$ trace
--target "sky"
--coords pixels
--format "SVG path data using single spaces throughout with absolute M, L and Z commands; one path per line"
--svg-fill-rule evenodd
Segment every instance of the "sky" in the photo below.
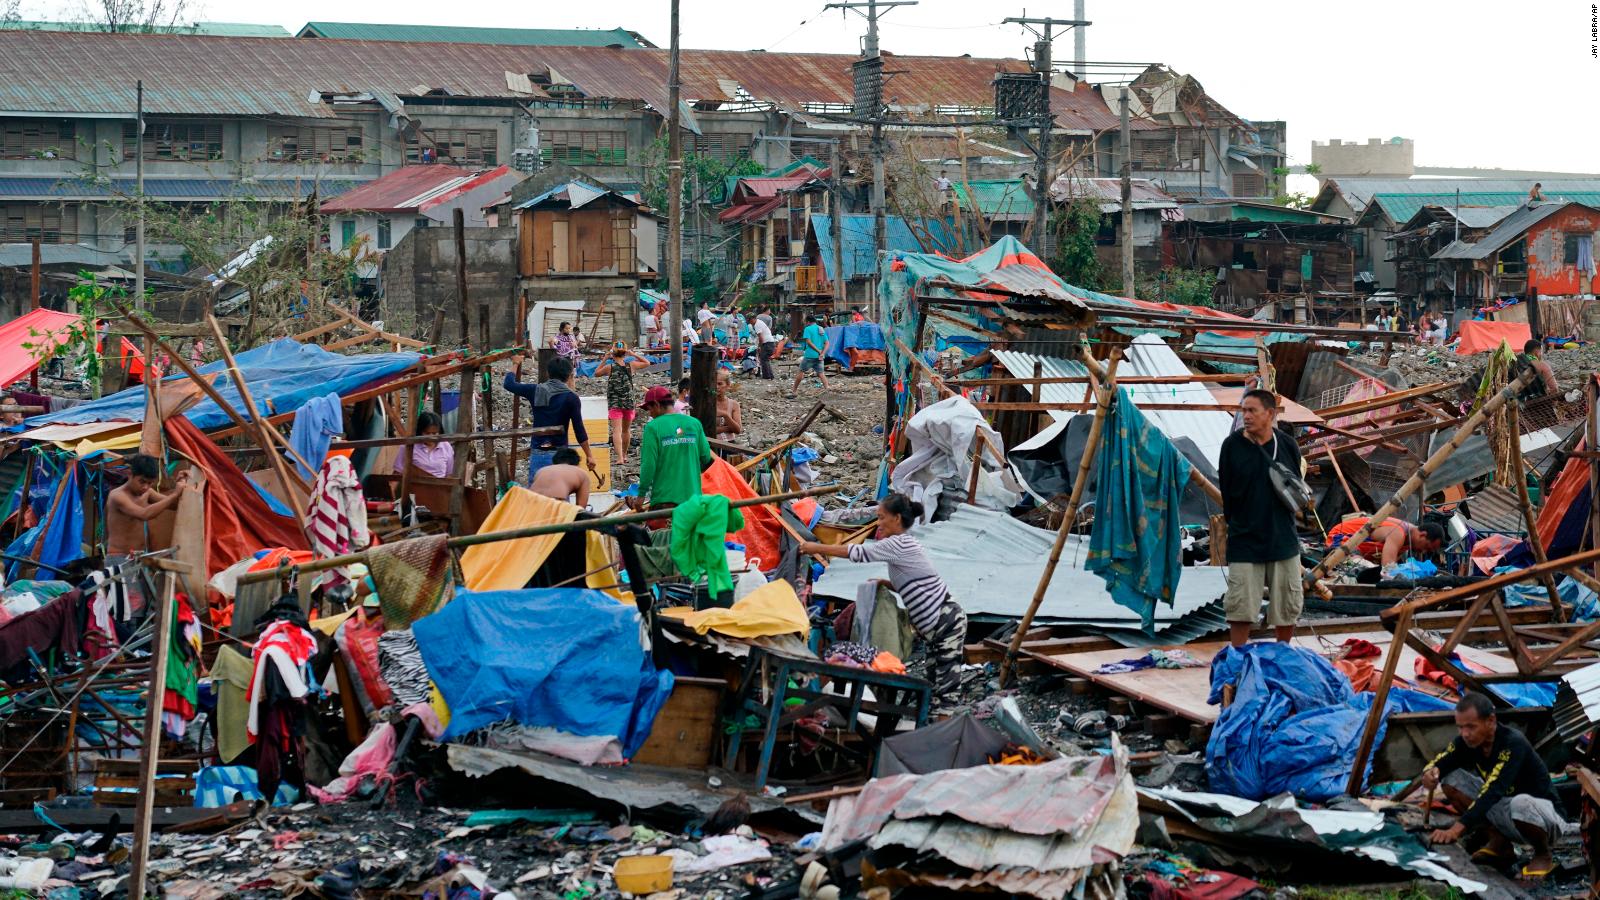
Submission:
M 1087 55 L 1090 61 L 1163 63 L 1197 78 L 1218 101 L 1243 118 L 1287 120 L 1291 164 L 1309 163 L 1311 140 L 1407 137 L 1415 140 L 1417 165 L 1600 172 L 1599 60 L 1592 55 L 1590 3 L 1576 0 L 1525 0 L 1512 4 L 1459 0 L 1446 4 L 1416 0 L 1341 0 L 1313 4 L 1288 0 L 1087 0 Z M 264 7 L 253 0 L 192 0 L 190 19 L 280 24 L 292 31 L 308 20 L 520 27 L 630 28 L 663 47 L 669 42 L 669 0 L 592 0 L 583 4 L 490 0 L 458 5 L 418 0 L 344 0 L 335 7 L 312 0 L 281 0 Z M 691 48 L 856 53 L 865 27 L 863 16 L 823 10 L 823 0 L 681 0 L 682 46 Z M 1033 40 L 1019 26 L 999 24 L 1003 17 L 1027 15 L 1072 18 L 1073 2 L 923 0 L 917 6 L 896 8 L 881 17 L 881 49 L 908 55 L 1022 56 Z M 1056 59 L 1071 59 L 1071 35 L 1056 42 Z M 52 0 L 22 4 L 24 12 L 49 12 Z

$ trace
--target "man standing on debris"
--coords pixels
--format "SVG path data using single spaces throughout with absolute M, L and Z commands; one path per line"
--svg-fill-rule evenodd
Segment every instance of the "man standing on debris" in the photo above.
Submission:
M 1391 517 L 1372 529 L 1366 540 L 1355 548 L 1355 553 L 1372 562 L 1376 562 L 1385 570 L 1401 561 L 1403 554 L 1415 557 L 1429 557 L 1437 553 L 1443 545 L 1444 530 L 1435 523 L 1413 524 Z M 1369 523 L 1368 517 L 1352 517 L 1341 522 L 1328 530 L 1327 545 L 1330 549 L 1338 546 Z
M 1276 493 L 1269 472 L 1274 460 L 1298 474 L 1302 462 L 1294 440 L 1279 433 L 1275 426 L 1278 412 L 1276 394 L 1257 388 L 1244 393 L 1241 405 L 1244 428 L 1229 435 L 1222 444 L 1219 465 L 1220 486 L 1227 529 L 1227 586 L 1225 610 L 1232 646 L 1243 649 L 1260 613 L 1263 590 L 1268 594 L 1267 624 L 1273 626 L 1278 642 L 1290 642 L 1304 605 L 1299 540 L 1292 511 Z
M 1521 731 L 1498 723 L 1492 701 L 1482 693 L 1465 692 L 1456 706 L 1455 719 L 1459 735 L 1425 768 L 1420 784 L 1431 791 L 1437 785 L 1461 815 L 1455 826 L 1433 831 L 1429 839 L 1436 844 L 1454 843 L 1466 835 L 1485 832 L 1486 843 L 1472 854 L 1475 862 L 1498 865 L 1515 859 L 1515 843 L 1529 843 L 1534 857 L 1520 870 L 1523 878 L 1542 878 L 1554 870 L 1550 838 L 1558 837 L 1570 828 L 1555 806 L 1556 797 L 1549 771 Z
M 865 544 L 841 545 L 801 541 L 800 552 L 808 555 L 847 558 L 854 562 L 885 562 L 891 587 L 899 594 L 914 629 L 928 645 L 927 679 L 933 684 L 931 707 L 933 716 L 948 716 L 959 701 L 960 673 L 968 620 L 961 606 L 954 599 L 918 540 L 907 532 L 924 514 L 923 505 L 895 492 L 878 504 L 876 540 Z
M 124 484 L 112 490 L 106 497 L 106 564 L 113 566 L 124 563 L 131 555 L 161 548 L 150 547 L 148 539 L 148 523 L 169 509 L 174 508 L 187 490 L 199 490 L 188 483 L 189 471 L 184 469 L 175 478 L 175 490 L 164 495 L 155 490 L 160 477 L 160 463 L 154 456 L 136 453 L 129 461 L 129 478 Z M 130 597 L 136 612 L 144 606 L 142 591 L 137 590 L 137 578 L 128 582 Z
M 1535 338 L 1525 342 L 1522 353 L 1518 358 L 1513 377 L 1518 377 L 1527 370 L 1532 369 L 1538 373 L 1538 380 L 1529 385 L 1519 396 L 1519 400 L 1525 401 L 1548 397 L 1557 397 L 1561 392 L 1552 368 L 1544 357 L 1545 347 L 1543 340 Z
M 776 346 L 776 339 L 771 329 L 771 313 L 765 306 L 753 322 L 754 339 L 757 345 L 757 354 L 761 379 L 774 381 L 775 377 L 771 362 Z
M 503 381 L 504 389 L 531 402 L 531 427 L 560 427 L 559 434 L 536 434 L 531 437 L 528 471 L 530 485 L 540 468 L 552 464 L 554 452 L 569 445 L 569 429 L 580 445 L 589 470 L 596 473 L 596 466 L 582 417 L 581 400 L 570 384 L 574 365 L 566 357 L 556 357 L 547 364 L 547 381 L 536 385 L 522 383 L 516 379 L 514 372 L 507 372 Z M 515 356 L 512 363 L 520 365 L 523 357 Z
M 823 317 L 818 315 L 803 330 L 801 339 L 802 357 L 799 367 L 787 399 L 796 399 L 800 383 L 808 372 L 815 373 L 825 391 L 830 389 L 824 370 L 824 353 L 827 342 L 826 333 L 821 325 Z
M 691 416 L 673 411 L 673 392 L 664 386 L 654 386 L 645 393 L 642 407 L 651 418 L 642 433 L 640 444 L 640 469 L 638 495 L 628 499 L 628 505 L 635 510 L 647 507 L 652 510 L 671 508 L 701 494 L 701 472 L 711 465 L 713 459 L 709 445 L 700 422 Z

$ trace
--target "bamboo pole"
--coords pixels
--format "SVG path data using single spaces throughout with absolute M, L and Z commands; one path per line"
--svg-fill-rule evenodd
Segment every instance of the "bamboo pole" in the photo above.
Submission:
M 1116 389 L 1116 371 L 1120 361 L 1120 350 L 1113 350 L 1109 364 L 1104 373 L 1104 379 L 1097 389 L 1097 401 L 1093 419 L 1073 486 L 1045 568 L 1041 575 L 1028 608 L 1019 623 L 1002 661 L 998 677 L 999 686 L 1003 689 L 1008 682 L 1016 656 L 1045 595 L 1061 556 L 1068 536 L 1076 522 L 1078 505 L 1086 485 L 1094 457 L 1098 450 L 1104 426 Z M 1085 347 L 1081 353 L 1092 373 L 1099 375 L 1101 371 Z
M 1333 550 L 1305 575 L 1305 585 L 1315 587 L 1320 579 L 1349 556 L 1350 550 L 1365 541 L 1375 527 L 1388 519 L 1405 500 L 1422 488 L 1428 476 L 1438 469 L 1484 421 L 1517 395 L 1535 373 L 1531 370 L 1519 377 L 1489 399 L 1467 419 L 1447 443 L 1432 455 L 1368 521 L 1363 527 Z
M 1367 762 L 1374 748 L 1378 726 L 1383 721 L 1388 693 L 1392 686 L 1399 660 L 1405 645 L 1405 637 L 1409 632 L 1412 621 L 1412 612 L 1408 609 L 1403 612 L 1386 650 L 1384 665 L 1375 690 L 1355 757 L 1346 791 L 1350 797 L 1361 797 L 1364 785 Z
M 672 509 L 643 511 L 605 518 L 580 519 L 567 523 L 533 526 L 502 531 L 450 537 L 445 545 L 451 549 L 461 549 L 482 544 L 546 535 L 640 523 L 671 518 Z M 735 508 L 778 503 L 800 498 L 833 494 L 839 492 L 839 486 L 831 485 L 802 490 L 730 501 L 729 508 Z M 367 554 L 363 551 L 309 562 L 291 568 L 300 573 L 311 573 L 364 562 Z M 242 574 L 237 583 L 244 585 L 266 581 L 279 577 L 277 569 Z
M 163 574 L 163 589 L 155 616 L 152 655 L 140 761 L 140 786 L 133 815 L 133 840 L 130 859 L 129 898 L 145 898 L 145 886 L 161 735 L 161 721 L 166 674 L 169 661 L 170 633 L 176 576 L 169 570 Z
M 1520 421 L 1516 404 L 1512 404 L 1508 409 L 1508 422 L 1511 439 L 1511 453 L 1515 462 L 1514 469 L 1516 473 L 1514 492 L 1527 527 L 1527 538 L 1537 564 L 1549 561 L 1538 529 L 1536 513 L 1533 509 L 1525 472 L 1525 461 L 1521 446 Z M 1553 621 L 1565 622 L 1565 614 L 1554 575 L 1548 572 L 1540 577 L 1550 599 Z

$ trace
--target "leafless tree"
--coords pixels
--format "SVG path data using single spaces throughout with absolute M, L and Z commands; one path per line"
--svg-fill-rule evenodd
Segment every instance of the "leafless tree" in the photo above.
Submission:
M 10 26 L 21 21 L 20 0 L 3 0 L 0 4 L 0 26 Z
M 186 24 L 185 19 L 190 10 L 190 0 L 80 0 L 79 14 L 82 20 L 107 31 L 126 32 L 146 32 L 169 29 Z

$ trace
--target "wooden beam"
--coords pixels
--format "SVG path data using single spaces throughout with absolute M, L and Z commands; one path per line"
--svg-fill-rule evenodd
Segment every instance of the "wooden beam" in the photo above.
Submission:
M 134 830 L 130 861 L 129 897 L 140 898 L 146 897 L 145 887 L 157 774 L 162 730 L 161 719 L 169 658 L 170 636 L 176 577 L 169 572 L 164 574 L 160 600 L 154 616 L 152 657 L 140 757 L 139 779 L 140 785 L 134 808 Z
M 1367 765 L 1376 741 L 1376 733 L 1386 713 L 1386 703 L 1404 647 L 1403 641 L 1396 639 L 1388 644 L 1383 668 L 1376 686 L 1356 753 L 1346 791 L 1350 797 L 1360 797 L 1363 793 Z M 1397 624 L 1395 632 L 1396 636 L 1409 634 L 1412 622 L 1411 614 L 1408 610 Z

